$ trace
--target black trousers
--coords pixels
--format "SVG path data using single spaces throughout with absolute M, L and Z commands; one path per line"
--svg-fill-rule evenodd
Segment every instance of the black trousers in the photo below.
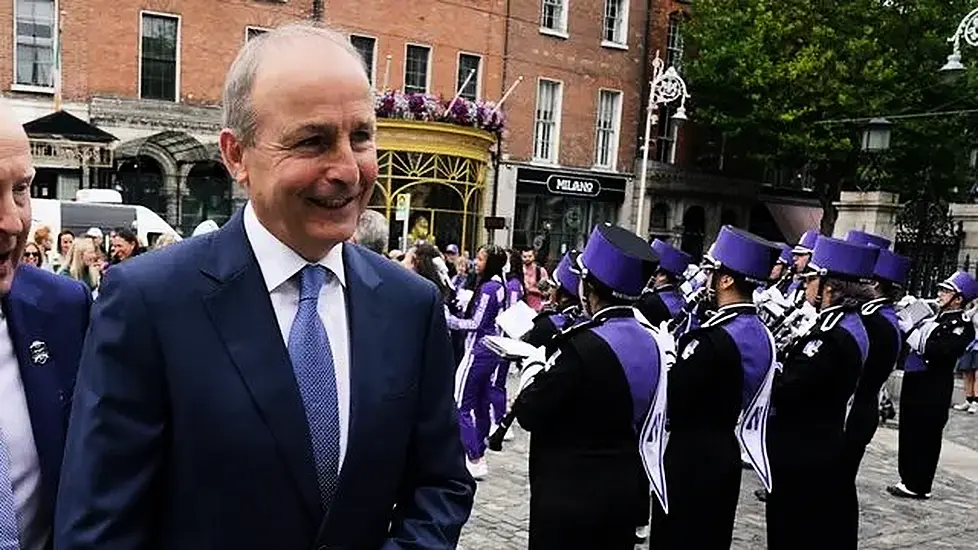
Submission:
M 610 523 L 598 524 L 587 521 L 570 522 L 530 521 L 528 550 L 634 550 L 634 522 L 626 520 L 614 524 Z
M 834 526 L 840 525 L 844 513 L 840 505 L 845 495 L 841 465 L 837 463 L 816 465 L 805 468 L 778 468 L 773 473 L 773 489 L 766 503 L 766 514 L 768 550 L 819 550 L 844 548 L 845 535 Z
M 918 494 L 926 494 L 931 492 L 942 446 L 944 428 L 948 420 L 954 381 L 950 373 L 925 372 L 904 373 L 901 391 L 899 421 L 899 475 L 906 488 Z

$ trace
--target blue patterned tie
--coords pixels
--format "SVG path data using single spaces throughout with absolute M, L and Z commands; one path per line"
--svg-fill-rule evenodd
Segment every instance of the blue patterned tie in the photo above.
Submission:
M 11 480 L 11 467 L 10 455 L 7 444 L 2 432 L 0 432 L 0 550 L 19 550 L 19 537 L 15 504 Z
M 308 265 L 302 268 L 299 306 L 289 334 L 288 349 L 299 391 L 305 408 L 323 508 L 327 509 L 337 487 L 340 450 L 340 432 L 338 402 L 334 364 L 327 334 L 317 310 L 319 293 L 328 276 L 326 269 L 319 265 Z

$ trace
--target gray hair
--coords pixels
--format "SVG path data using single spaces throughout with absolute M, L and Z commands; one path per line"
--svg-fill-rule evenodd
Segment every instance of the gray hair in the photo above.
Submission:
M 259 35 L 247 41 L 241 49 L 230 67 L 225 82 L 222 101 L 222 120 L 224 127 L 232 130 L 238 139 L 246 145 L 254 145 L 256 130 L 256 118 L 250 102 L 255 78 L 267 52 L 271 49 L 300 40 L 318 39 L 331 42 L 359 61 L 366 77 L 365 63 L 359 52 L 354 48 L 345 35 L 338 31 L 316 22 L 290 23 Z
M 360 215 L 357 227 L 353 236 L 353 240 L 357 243 L 379 254 L 384 255 L 386 250 L 389 238 L 389 224 L 387 218 L 382 214 L 374 210 L 367 209 Z

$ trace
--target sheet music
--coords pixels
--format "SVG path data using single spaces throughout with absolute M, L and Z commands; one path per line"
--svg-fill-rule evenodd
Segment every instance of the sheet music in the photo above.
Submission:
M 537 315 L 536 311 L 523 301 L 518 301 L 497 316 L 496 323 L 508 337 L 515 339 L 519 339 L 533 327 L 533 321 Z
M 489 350 L 503 358 L 511 360 L 521 360 L 525 358 L 542 357 L 544 356 L 543 348 L 538 348 L 520 340 L 499 336 L 485 336 L 482 341 Z
M 466 309 L 474 294 L 473 290 L 465 289 L 458 289 L 455 294 L 456 300 L 456 305 L 462 310 Z

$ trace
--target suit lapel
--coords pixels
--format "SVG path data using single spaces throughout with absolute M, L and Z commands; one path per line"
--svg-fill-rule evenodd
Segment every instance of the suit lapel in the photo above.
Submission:
M 57 314 L 43 307 L 39 290 L 22 274 L 17 274 L 10 292 L 4 298 L 2 303 L 11 342 L 17 358 L 43 480 L 42 489 L 46 506 L 53 508 L 64 445 L 68 405 L 68 391 L 62 386 L 63 382 L 59 376 L 59 368 L 69 369 L 67 365 L 59 365 L 57 350 L 52 350 L 48 334 L 50 330 L 57 330 L 58 322 Z M 36 353 L 33 358 L 29 349 L 37 341 L 38 352 L 42 350 L 47 354 Z
M 321 516 L 317 481 L 307 421 L 290 361 L 259 266 L 244 231 L 243 218 L 240 209 L 213 240 L 212 261 L 203 271 L 218 282 L 218 288 L 203 299 L 212 322 L 221 336 L 231 358 L 277 444 L 281 457 L 287 466 L 313 520 L 318 521 Z
M 321 526 L 318 540 L 323 541 L 326 533 L 337 533 L 345 530 L 332 528 L 357 522 L 357 510 L 350 503 L 357 497 L 355 483 L 362 482 L 364 473 L 357 470 L 361 454 L 370 451 L 370 444 L 375 437 L 383 437 L 383 434 L 365 433 L 363 419 L 370 414 L 368 409 L 370 402 L 383 393 L 385 378 L 380 370 L 387 362 L 383 357 L 389 350 L 384 344 L 389 328 L 387 324 L 389 316 L 383 315 L 383 297 L 377 295 L 381 280 L 375 269 L 364 259 L 364 252 L 353 245 L 345 245 L 344 250 L 344 262 L 347 284 L 346 305 L 350 328 L 350 404 L 347 446 L 337 492 L 333 502 L 338 504 L 331 509 Z

